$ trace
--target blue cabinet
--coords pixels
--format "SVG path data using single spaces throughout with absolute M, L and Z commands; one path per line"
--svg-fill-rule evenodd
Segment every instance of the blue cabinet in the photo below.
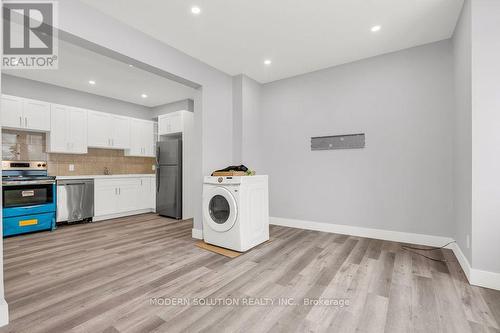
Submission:
M 11 217 L 3 217 L 3 236 L 8 236 L 32 232 L 36 231 L 47 230 L 51 230 L 55 227 L 55 223 L 56 215 L 54 211 L 49 213 L 45 213 L 32 215 L 27 215 Z

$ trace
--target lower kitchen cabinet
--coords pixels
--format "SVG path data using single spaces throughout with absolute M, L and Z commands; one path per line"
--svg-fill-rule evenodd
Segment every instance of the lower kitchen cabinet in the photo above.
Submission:
M 106 217 L 123 216 L 147 210 L 154 211 L 155 207 L 155 189 L 153 185 L 154 181 L 154 177 L 141 177 L 139 178 L 131 178 L 95 179 L 94 187 L 95 195 L 95 216 L 97 220 L 102 219 Z

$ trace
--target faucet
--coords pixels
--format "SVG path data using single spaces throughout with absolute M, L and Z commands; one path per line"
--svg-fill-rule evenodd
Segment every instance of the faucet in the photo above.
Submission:
M 111 174 L 109 169 L 107 168 L 109 167 L 104 167 L 104 175 L 110 175 Z

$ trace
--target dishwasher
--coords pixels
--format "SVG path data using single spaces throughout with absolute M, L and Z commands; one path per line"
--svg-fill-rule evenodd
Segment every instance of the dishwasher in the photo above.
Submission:
M 57 180 L 57 216 L 56 220 L 58 223 L 65 222 L 71 223 L 81 221 L 91 221 L 94 214 L 94 179 L 72 179 L 70 180 Z

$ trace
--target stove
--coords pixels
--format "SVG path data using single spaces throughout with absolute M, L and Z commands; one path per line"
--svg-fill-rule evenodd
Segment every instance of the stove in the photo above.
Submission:
M 2 161 L 2 191 L 3 199 L 2 203 L 3 221 L 3 236 L 9 236 L 44 230 L 53 230 L 55 227 L 56 211 L 56 178 L 48 175 L 47 162 L 43 161 Z

